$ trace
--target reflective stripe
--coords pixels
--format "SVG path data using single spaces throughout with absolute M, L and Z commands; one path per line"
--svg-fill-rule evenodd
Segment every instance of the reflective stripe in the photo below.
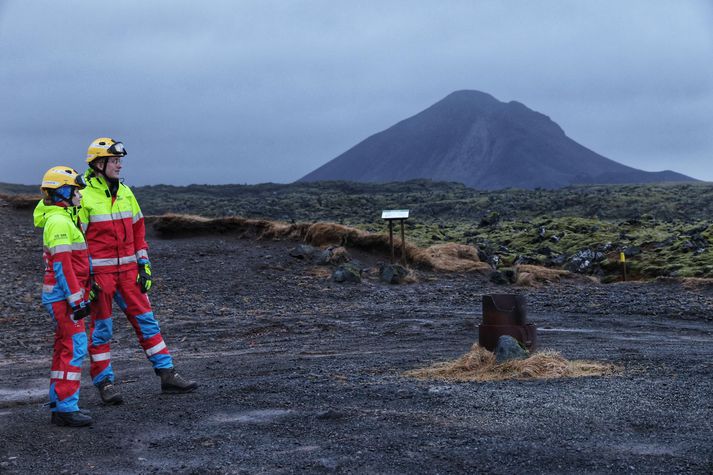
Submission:
M 43 284 L 43 292 L 47 293 L 51 293 L 54 289 L 54 285 Z
M 166 348 L 166 343 L 162 340 L 161 342 L 145 351 L 147 355 L 147 356 L 151 356 Z
M 81 380 L 81 372 L 69 372 L 69 370 L 66 374 L 66 379 L 68 380 L 77 381 Z
M 69 300 L 70 304 L 75 302 L 81 299 L 84 293 L 84 291 L 83 289 L 79 291 L 73 294 L 71 294 L 68 298 L 68 302 Z
M 130 211 L 123 211 L 123 212 L 104 214 L 90 215 L 89 217 L 90 223 L 99 222 L 104 222 L 129 218 L 133 218 L 133 213 Z
M 78 250 L 86 250 L 87 248 L 86 242 L 75 242 L 70 245 L 64 244 L 51 247 L 44 246 L 44 251 L 52 255 L 62 252 L 68 252 Z
M 92 258 L 92 265 L 95 267 L 103 266 L 120 265 L 135 262 L 137 261 L 137 257 L 134 255 L 118 258 L 106 258 L 102 259 Z
M 48 252 L 52 255 L 63 252 L 71 252 L 72 248 L 71 245 L 59 245 L 55 246 L 46 248 Z
M 83 222 L 81 224 L 82 231 L 85 232 L 86 232 L 87 228 L 88 228 L 88 224 Z
M 96 354 L 92 354 L 91 356 L 91 360 L 96 362 L 97 361 L 101 361 L 110 360 L 111 358 L 111 354 L 110 352 L 106 352 L 104 353 Z
M 91 215 L 90 214 L 89 219 L 91 223 L 98 222 L 112 221 L 112 214 L 98 214 L 96 215 Z
M 135 223 L 139 220 L 143 218 L 143 214 L 139 211 L 136 215 L 133 216 L 133 221 L 131 222 Z
M 51 371 L 51 379 L 63 379 L 64 377 L 64 372 L 62 371 Z
M 139 259 L 147 259 L 148 261 L 148 255 L 147 250 L 143 249 L 136 252 L 137 261 Z

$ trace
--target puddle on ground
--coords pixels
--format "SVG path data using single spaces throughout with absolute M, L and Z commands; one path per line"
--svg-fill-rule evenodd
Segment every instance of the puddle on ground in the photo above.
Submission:
M 536 329 L 538 333 L 558 332 L 565 333 L 584 333 L 588 334 L 597 333 L 604 335 L 609 338 L 627 341 L 635 341 L 662 340 L 660 339 L 696 342 L 713 342 L 713 338 L 703 335 L 683 335 L 673 334 L 669 332 L 661 331 L 650 332 L 648 331 L 634 331 L 612 330 L 596 329 L 574 328 L 558 328 L 549 327 Z
M 309 446 L 302 446 L 291 449 L 275 452 L 276 455 L 282 455 L 299 453 L 312 452 L 320 450 L 321 446 L 311 445 Z
M 631 444 L 624 444 L 618 447 L 620 451 L 639 455 L 662 456 L 673 456 L 677 453 L 673 447 L 656 444 L 642 443 L 633 443 Z
M 537 332 L 559 332 L 582 333 L 592 333 L 601 332 L 601 330 L 588 329 L 578 328 L 556 328 L 548 327 L 546 328 L 537 328 Z
M 36 387 L 26 388 L 4 388 L 0 387 L 0 407 L 4 407 L 31 404 L 45 400 L 48 396 L 48 388 L 44 387 L 40 388 Z
M 223 423 L 268 423 L 284 417 L 293 413 L 295 411 L 282 409 L 264 409 L 262 410 L 257 410 L 233 413 L 226 413 L 217 415 L 213 418 L 216 422 Z

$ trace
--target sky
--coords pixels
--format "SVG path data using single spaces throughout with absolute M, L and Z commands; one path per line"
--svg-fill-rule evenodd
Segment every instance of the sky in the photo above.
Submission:
M 469 89 L 487 92 L 503 102 L 516 100 L 556 121 L 572 139 L 608 158 L 647 171 L 671 170 L 713 182 L 713 30 L 713 1 L 709 0 L 508 0 L 298 1 L 250 0 L 202 1 L 160 0 L 84 1 L 0 0 L 0 182 L 38 184 L 44 171 L 57 164 L 84 170 L 86 149 L 95 137 L 109 136 L 124 143 L 128 152 L 122 172 L 128 185 L 293 182 L 373 134 L 415 114 L 456 90 Z

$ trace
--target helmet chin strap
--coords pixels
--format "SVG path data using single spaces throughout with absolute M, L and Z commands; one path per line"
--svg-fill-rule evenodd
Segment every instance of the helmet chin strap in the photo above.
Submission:
M 97 165 L 91 168 L 100 173 L 102 177 L 106 180 L 112 195 L 116 195 L 118 189 L 119 179 L 110 178 L 106 174 L 106 168 L 108 163 L 109 157 L 104 157 L 96 162 L 101 162 L 103 166 L 100 169 L 99 163 L 95 164 Z
M 73 187 L 71 192 L 69 198 L 66 198 L 59 193 L 56 192 L 52 193 L 54 203 L 60 203 L 60 202 L 64 203 L 68 206 L 66 207 L 71 207 L 75 206 L 72 202 L 72 197 L 74 196 L 75 190 Z

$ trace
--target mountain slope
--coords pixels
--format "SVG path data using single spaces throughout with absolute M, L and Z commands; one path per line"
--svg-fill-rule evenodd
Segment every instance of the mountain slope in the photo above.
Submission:
M 645 183 L 669 181 L 696 181 L 691 178 L 671 171 L 647 172 L 626 166 L 597 154 L 567 137 L 562 129 L 548 117 L 514 101 L 503 103 L 488 94 L 477 91 L 457 91 L 425 110 L 383 131 L 373 135 L 331 161 L 300 179 L 300 181 L 343 180 L 366 182 L 402 181 L 419 178 L 461 182 L 480 189 L 521 188 L 554 188 L 581 183 Z

